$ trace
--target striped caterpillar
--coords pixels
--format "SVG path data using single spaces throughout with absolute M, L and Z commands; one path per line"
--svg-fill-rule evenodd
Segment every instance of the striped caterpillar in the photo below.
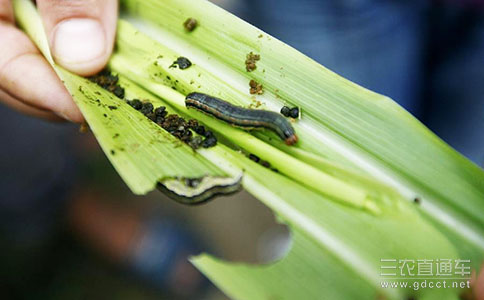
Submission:
M 290 122 L 281 115 L 275 112 L 263 110 L 249 109 L 236 106 L 225 101 L 202 93 L 192 93 L 186 96 L 185 103 L 186 107 L 191 107 L 238 127 L 249 129 L 256 128 L 266 128 L 275 132 L 288 145 L 294 145 L 298 140 L 297 136 Z

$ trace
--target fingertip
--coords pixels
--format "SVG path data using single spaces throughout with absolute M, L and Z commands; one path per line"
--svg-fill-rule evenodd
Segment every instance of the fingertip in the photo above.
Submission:
M 69 70 L 83 76 L 91 75 L 100 71 L 106 64 L 110 55 L 112 46 L 107 44 L 106 34 L 101 23 L 94 19 L 84 18 L 75 18 L 62 21 L 54 29 L 53 45 L 52 49 L 53 55 L 57 63 Z
M 13 57 L 0 69 L 0 87 L 11 95 L 27 104 L 44 110 L 48 110 L 53 112 L 64 119 L 74 122 L 82 122 L 83 118 L 81 113 L 71 96 L 54 71 L 43 57 L 34 48 L 33 52 L 21 53 L 26 49 L 13 49 L 20 52 L 12 53 Z M 21 36 L 15 41 L 20 42 Z
M 66 69 L 82 76 L 87 76 L 95 74 L 104 68 L 108 61 L 113 49 L 116 30 L 118 10 L 118 0 L 72 0 L 68 1 L 62 0 L 37 0 L 37 6 L 42 17 L 45 29 L 48 37 L 52 53 L 55 61 Z
M 11 70 L 12 88 L 22 95 L 19 97 L 28 101 L 36 105 L 50 110 L 60 117 L 71 122 L 80 123 L 84 121 L 82 114 L 67 89 L 54 71 L 46 61 L 38 54 L 19 57 L 17 62 L 12 62 Z M 25 74 L 25 68 L 33 72 L 27 76 L 21 77 L 21 74 Z
M 58 116 L 68 121 L 76 123 L 80 123 L 84 122 L 84 118 L 80 110 L 77 105 L 74 101 L 72 96 L 67 89 L 57 77 L 49 76 L 50 87 L 47 89 L 38 89 L 37 93 L 50 100 L 44 102 L 44 105 L 54 112 Z
M 73 107 L 69 107 L 70 105 L 68 104 L 72 103 L 72 99 L 68 102 L 67 102 L 63 105 L 64 109 L 59 111 L 54 111 L 55 114 L 61 118 L 68 121 L 75 123 L 83 123 L 85 120 L 82 114 L 78 108 L 77 106 Z
M 14 23 L 14 17 L 12 5 L 10 1 L 8 0 L 0 0 L 0 22 L 3 21 L 10 23 Z
M 9 107 L 13 109 L 26 115 L 44 119 L 53 122 L 63 122 L 66 120 L 58 116 L 51 111 L 44 110 L 27 104 L 16 98 L 7 93 L 0 89 L 0 102 Z

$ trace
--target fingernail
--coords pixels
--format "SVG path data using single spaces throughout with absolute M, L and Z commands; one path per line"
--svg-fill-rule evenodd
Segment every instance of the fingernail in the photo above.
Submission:
M 104 30 L 98 21 L 91 19 L 81 19 L 79 18 L 66 20 L 57 25 L 53 42 L 53 52 L 54 56 L 59 63 L 65 65 L 81 64 L 87 62 L 89 62 L 99 57 L 105 53 L 106 45 Z
M 73 121 L 65 114 L 61 112 L 54 112 L 54 114 L 55 114 L 61 118 L 71 122 Z

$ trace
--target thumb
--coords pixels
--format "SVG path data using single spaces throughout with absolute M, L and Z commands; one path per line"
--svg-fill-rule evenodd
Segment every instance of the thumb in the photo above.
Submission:
M 101 70 L 106 64 L 112 51 L 116 29 L 118 1 L 116 0 L 37 0 L 37 5 L 42 18 L 52 53 L 56 62 L 71 71 L 84 76 L 91 75 Z

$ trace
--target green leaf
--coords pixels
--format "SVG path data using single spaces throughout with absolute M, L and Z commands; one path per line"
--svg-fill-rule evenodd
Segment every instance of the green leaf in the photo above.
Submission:
M 339 263 L 329 252 L 315 244 L 313 240 L 298 232 L 293 231 L 293 249 L 283 261 L 267 266 L 248 266 L 244 264 L 226 263 L 206 255 L 202 255 L 192 260 L 195 265 L 212 279 L 224 291 L 235 299 L 319 299 L 323 297 L 329 299 L 375 299 L 378 294 L 368 283 L 344 265 Z M 258 285 L 257 282 L 264 282 Z
M 484 171 L 444 143 L 417 120 L 389 98 L 367 90 L 335 74 L 292 48 L 207 1 L 180 0 L 152 1 L 124 0 L 124 5 L 127 19 L 175 52 L 190 58 L 195 64 L 211 73 L 198 78 L 181 76 L 174 79 L 180 82 L 180 91 L 185 92 L 190 89 L 189 82 L 194 79 L 196 89 L 244 105 L 250 105 L 253 101 L 247 92 L 249 79 L 255 79 L 264 85 L 265 94 L 256 98 L 266 107 L 275 110 L 288 103 L 302 107 L 303 117 L 295 126 L 301 141 L 297 146 L 308 153 L 326 158 L 357 170 L 362 170 L 372 177 L 395 188 L 410 202 L 417 196 L 422 200 L 421 211 L 455 242 L 461 253 L 472 256 L 475 261 L 482 261 L 484 250 Z M 260 54 L 261 58 L 254 72 L 248 73 L 245 68 L 246 55 L 251 52 Z M 181 25 L 189 17 L 197 19 L 201 25 L 188 34 Z M 274 140 L 270 142 L 283 150 L 279 142 Z
M 236 159 L 237 153 L 227 151 L 218 155 L 244 169 L 244 187 L 276 212 L 280 221 L 290 226 L 293 236 L 293 248 L 287 257 L 273 265 L 262 267 L 245 266 L 240 264 L 224 263 L 206 255 L 193 260 L 198 267 L 230 296 L 237 299 L 265 299 L 270 295 L 276 295 L 283 299 L 313 299 L 315 294 L 320 294 L 322 298 L 346 299 L 356 290 L 343 288 L 352 284 L 361 289 L 359 299 L 374 299 L 376 294 L 393 299 L 411 295 L 413 292 L 421 296 L 430 296 L 441 291 L 431 290 L 416 291 L 403 289 L 382 289 L 379 283 L 386 278 L 380 276 L 381 259 L 431 258 L 458 258 L 455 250 L 448 240 L 418 214 L 409 203 L 403 202 L 392 212 L 386 212 L 378 216 L 359 210 L 341 205 L 296 183 L 281 175 L 274 175 L 271 171 L 245 159 Z M 410 285 L 423 281 L 416 279 L 406 282 Z M 448 296 L 457 290 L 448 290 Z M 315 255 L 314 251 L 319 251 L 319 255 Z
M 372 297 L 376 294 L 392 297 L 401 292 L 378 289 L 380 258 L 402 259 L 408 257 L 457 257 L 454 249 L 442 235 L 430 226 L 405 202 L 401 202 L 391 211 L 387 211 L 382 215 L 376 216 L 363 210 L 354 211 L 354 208 L 342 206 L 307 188 L 250 161 L 239 153 L 229 148 L 220 146 L 215 149 L 200 151 L 203 156 L 217 165 L 232 167 L 224 170 L 228 173 L 237 173 L 240 168 L 244 170 L 243 184 L 246 189 L 279 214 L 280 220 L 289 225 L 293 231 L 303 234 L 313 241 L 306 245 L 299 245 L 299 238 L 294 241 L 294 248 L 288 258 L 274 265 L 272 270 L 237 265 L 236 270 L 219 263 L 215 268 L 212 258 L 207 257 L 201 262 L 196 259 L 194 261 L 205 273 L 217 283 L 224 278 L 221 288 L 234 298 L 253 299 L 253 292 L 262 297 L 269 294 L 278 295 L 282 287 L 273 286 L 270 282 L 279 282 L 294 273 L 294 268 L 301 269 L 301 259 L 307 265 L 313 265 L 319 258 L 306 251 L 300 252 L 300 247 L 320 250 L 322 255 L 330 253 L 330 257 L 320 262 L 326 268 L 317 268 L 313 271 L 321 274 L 317 277 L 309 276 L 312 280 L 305 277 L 289 283 L 285 280 L 284 285 L 288 290 L 288 299 L 298 296 L 310 296 L 323 291 L 319 288 L 315 290 L 311 287 L 321 286 L 320 279 L 326 277 L 336 279 L 328 270 L 336 269 L 342 277 L 360 278 L 354 282 L 367 287 L 369 291 L 361 298 Z M 153 90 L 159 93 L 172 104 L 183 102 L 183 96 L 168 87 L 153 84 Z M 252 289 L 244 288 L 231 289 L 223 284 L 224 281 L 237 282 L 243 281 L 253 285 Z M 183 105 L 176 105 L 177 112 L 194 118 L 198 113 L 191 110 L 186 110 Z M 330 289 L 327 293 L 345 298 L 347 290 Z M 308 294 L 299 290 L 303 282 Z M 212 120 L 202 115 L 198 118 L 205 121 Z M 298 257 L 297 264 L 291 262 L 293 256 Z M 240 132 L 237 138 L 244 138 L 245 133 Z M 353 176 L 350 172 L 345 173 L 339 169 L 347 177 Z M 353 181 L 358 183 L 359 177 L 354 176 Z M 260 278 L 268 279 L 260 284 Z M 328 266 L 329 260 L 333 266 Z
M 81 109 L 101 145 L 115 167 L 134 192 L 143 193 L 153 188 L 157 181 L 167 177 L 234 176 L 243 171 L 242 183 L 244 188 L 272 209 L 279 220 L 291 227 L 293 246 L 288 256 L 268 266 L 254 266 L 224 262 L 204 254 L 191 260 L 229 296 L 239 299 L 349 299 L 401 298 L 416 295 L 423 298 L 457 298 L 458 289 L 395 289 L 382 287 L 381 259 L 471 259 L 474 269 L 482 262 L 484 250 L 483 218 L 484 172 L 451 149 L 390 99 L 362 88 L 338 76 L 293 49 L 204 0 L 123 1 L 124 16 L 154 40 L 122 21 L 119 25 L 115 52 L 109 64 L 120 76 L 120 80 L 130 98 L 148 99 L 156 105 L 166 105 L 172 111 L 186 117 L 195 118 L 216 132 L 221 141 L 218 146 L 193 152 L 125 103 L 91 83 L 56 66 L 51 59 L 44 34 L 38 27 L 41 22 L 30 0 L 14 0 L 17 18 L 58 72 Z M 301 142 L 290 148 L 272 134 L 264 131 L 248 133 L 193 110 L 186 110 L 184 103 L 185 94 L 193 91 L 204 92 L 242 106 L 251 106 L 278 111 L 283 104 L 298 105 L 302 111 L 302 118 L 293 123 Z M 255 71 L 248 73 L 245 68 L 246 55 L 251 52 L 262 55 Z M 253 97 L 248 92 L 251 78 L 264 85 L 264 95 Z M 178 56 L 188 57 L 194 65 L 185 70 L 170 67 Z M 270 162 L 279 172 L 261 166 L 245 157 L 250 152 Z M 190 33 L 183 30 L 183 22 L 189 17 L 195 17 L 201 25 Z M 118 131 L 126 134 L 122 142 L 113 139 Z M 131 144 L 139 144 L 142 150 L 126 151 Z M 417 277 L 407 281 L 409 285 L 425 280 Z M 416 196 L 422 197 L 420 205 L 412 202 Z M 117 155 L 119 147 L 126 150 Z M 431 280 L 441 279 L 434 275 Z

